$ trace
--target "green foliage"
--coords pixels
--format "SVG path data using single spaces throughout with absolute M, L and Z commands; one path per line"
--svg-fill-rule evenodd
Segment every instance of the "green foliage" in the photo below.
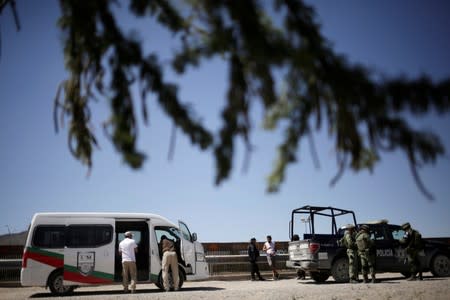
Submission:
M 142 43 L 123 34 L 110 9 L 117 2 L 104 0 L 90 1 L 60 0 L 62 15 L 58 23 L 62 31 L 68 78 L 62 82 L 55 103 L 55 116 L 69 117 L 69 148 L 74 156 L 88 166 L 92 167 L 92 151 L 96 141 L 90 125 L 90 110 L 92 102 L 99 97 L 110 101 L 111 116 L 105 125 L 105 130 L 126 164 L 134 168 L 140 168 L 146 156 L 136 148 L 137 128 L 131 88 L 137 82 L 140 89 L 143 117 L 147 121 L 146 97 L 148 93 L 154 94 L 167 115 L 190 139 L 193 144 L 204 150 L 213 148 L 217 166 L 216 183 L 220 183 L 230 175 L 236 139 L 241 138 L 249 153 L 251 151 L 250 140 L 251 125 L 249 114 L 252 101 L 260 101 L 266 112 L 265 128 L 273 129 L 284 125 L 284 140 L 279 147 L 277 159 L 272 173 L 269 177 L 268 191 L 277 191 L 284 179 L 287 166 L 297 160 L 299 142 L 306 137 L 310 140 L 314 131 L 327 126 L 330 137 L 334 138 L 336 155 L 339 171 L 332 183 L 348 168 L 358 171 L 365 169 L 373 170 L 381 151 L 402 150 L 409 160 L 413 175 L 419 187 L 427 196 L 431 197 L 420 182 L 416 169 L 423 164 L 433 163 L 445 152 L 438 136 L 432 133 L 415 130 L 408 125 L 405 115 L 421 116 L 432 110 L 447 114 L 449 109 L 450 80 L 434 83 L 426 77 L 411 80 L 403 78 L 375 81 L 368 70 L 362 66 L 352 65 L 344 58 L 335 54 L 320 32 L 313 9 L 299 0 L 274 0 L 271 7 L 262 6 L 269 1 L 230 1 L 208 0 L 172 1 L 129 0 L 129 11 L 136 16 L 153 18 L 179 38 L 180 47 L 172 58 L 171 67 L 181 75 L 191 66 L 200 67 L 203 60 L 218 56 L 228 64 L 229 80 L 227 99 L 222 111 L 222 126 L 216 134 L 204 127 L 178 97 L 177 86 L 164 80 L 163 67 L 155 52 L 144 54 Z M 281 92 L 277 90 L 277 78 L 273 72 L 284 73 Z

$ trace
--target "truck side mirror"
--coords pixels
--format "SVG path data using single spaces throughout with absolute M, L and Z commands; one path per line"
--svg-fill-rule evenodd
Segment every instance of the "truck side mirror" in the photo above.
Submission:
M 197 234 L 196 233 L 192 233 L 192 240 L 193 242 L 197 241 Z

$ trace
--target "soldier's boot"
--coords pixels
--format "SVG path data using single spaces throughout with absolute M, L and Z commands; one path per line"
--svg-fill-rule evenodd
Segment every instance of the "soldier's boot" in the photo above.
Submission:
M 363 274 L 363 281 L 364 283 L 368 283 L 369 282 L 368 277 L 368 275 L 367 274 Z
M 415 281 L 416 280 L 416 276 L 414 273 L 412 274 L 411 275 L 407 280 L 408 281 Z
M 423 280 L 423 275 L 421 271 L 419 273 L 419 280 Z
M 372 273 L 371 277 L 371 281 L 372 283 L 376 283 L 377 281 L 374 273 L 373 275 Z
M 351 277 L 349 280 L 349 283 L 358 283 L 358 281 L 355 277 Z

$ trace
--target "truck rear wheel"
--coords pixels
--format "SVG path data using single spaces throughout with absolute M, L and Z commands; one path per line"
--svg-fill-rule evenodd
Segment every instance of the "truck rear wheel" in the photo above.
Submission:
M 330 274 L 328 272 L 324 272 L 323 271 L 319 272 L 311 272 L 310 275 L 313 280 L 317 282 L 324 282 L 329 278 Z
M 349 282 L 349 266 L 348 259 L 344 257 L 338 259 L 334 262 L 332 266 L 331 273 L 335 281 L 340 283 L 345 282 Z
M 450 261 L 449 259 L 446 255 L 438 253 L 440 254 L 435 255 L 432 260 L 431 263 L 430 269 L 433 275 L 439 277 L 445 277 L 450 275 Z

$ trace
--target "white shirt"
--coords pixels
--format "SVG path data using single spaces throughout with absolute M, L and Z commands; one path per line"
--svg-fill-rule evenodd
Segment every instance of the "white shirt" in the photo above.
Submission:
M 265 242 L 265 245 L 264 246 L 266 250 L 266 254 L 272 256 L 274 256 L 276 252 L 275 249 L 275 245 L 273 241 L 272 242 L 268 243 L 270 242 Z
M 136 261 L 135 256 L 135 248 L 137 248 L 138 247 L 136 243 L 133 239 L 127 238 L 124 239 L 124 240 L 120 242 L 119 247 L 119 251 L 121 251 L 122 257 L 122 262 L 131 261 L 135 262 Z

